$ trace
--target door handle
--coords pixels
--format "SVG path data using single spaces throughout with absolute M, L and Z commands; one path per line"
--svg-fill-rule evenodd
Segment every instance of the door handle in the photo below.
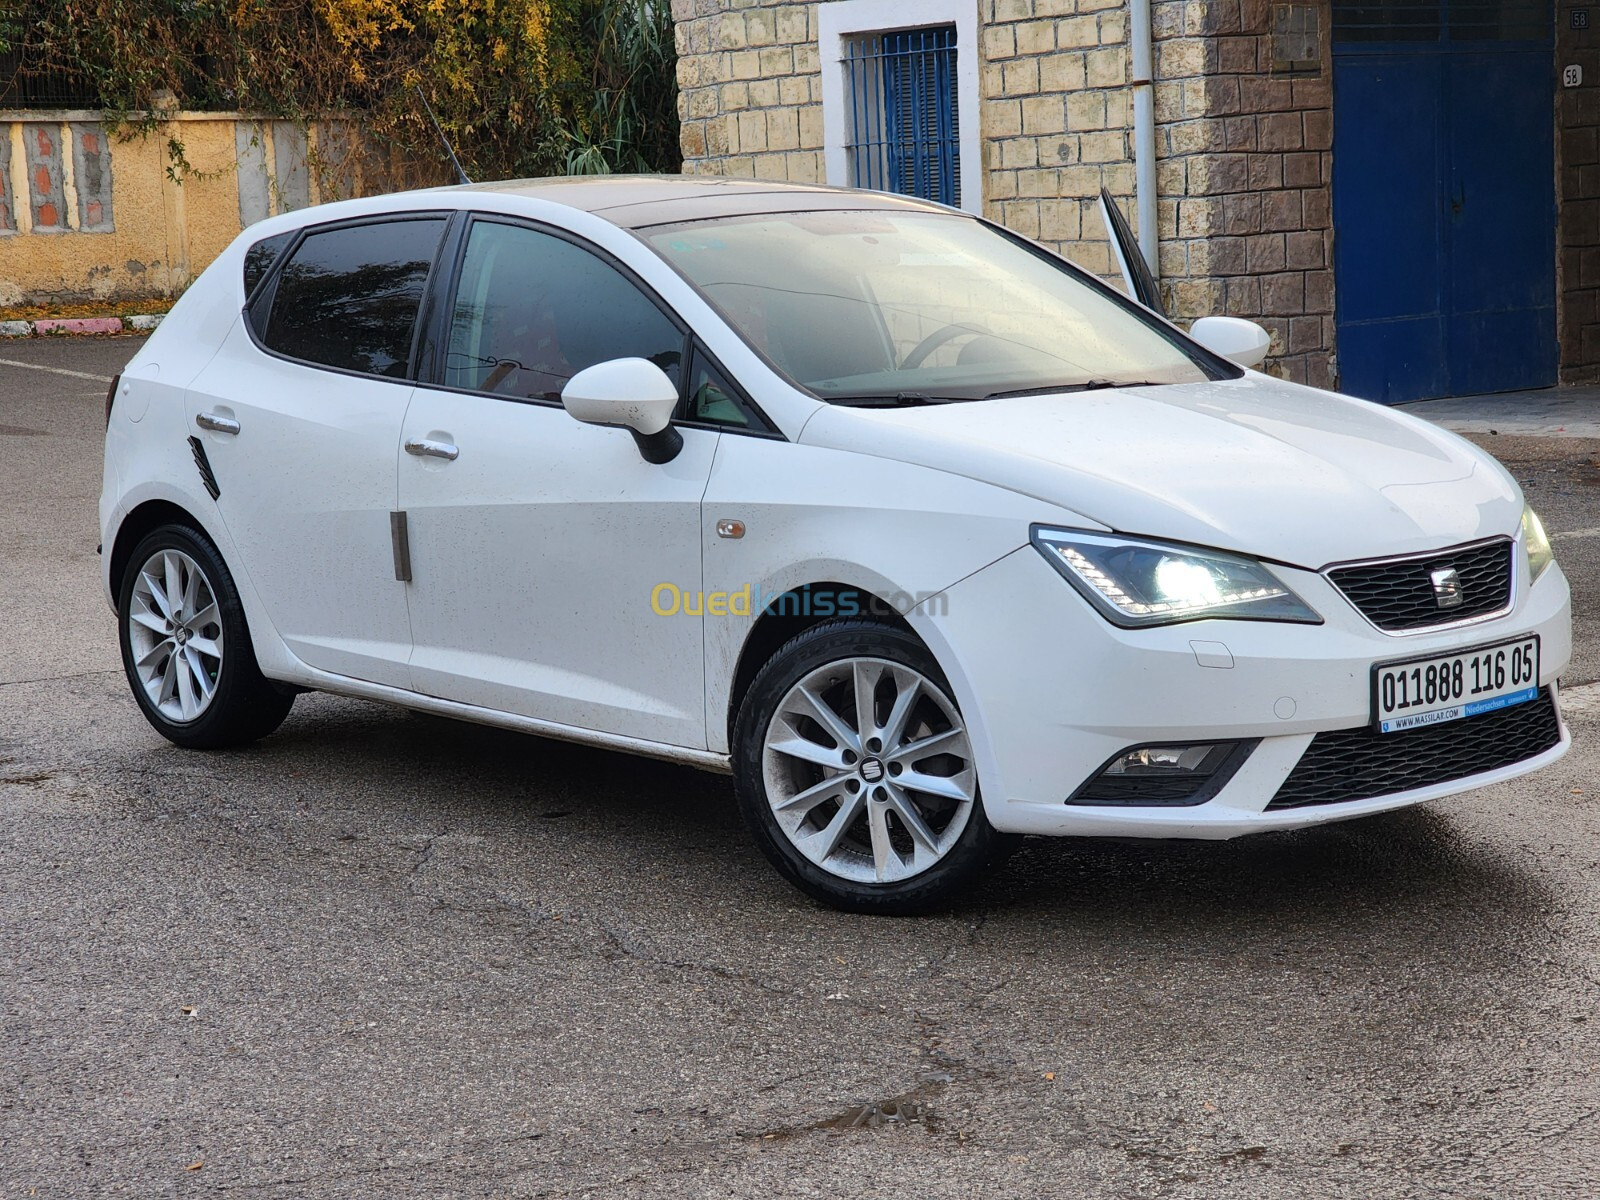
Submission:
M 453 462 L 459 456 L 459 449 L 453 444 L 437 440 L 417 438 L 407 440 L 404 444 L 405 450 L 412 455 L 436 457 Z
M 195 417 L 195 423 L 199 428 L 237 436 L 241 428 L 239 421 L 226 417 L 222 417 L 210 412 L 202 412 Z

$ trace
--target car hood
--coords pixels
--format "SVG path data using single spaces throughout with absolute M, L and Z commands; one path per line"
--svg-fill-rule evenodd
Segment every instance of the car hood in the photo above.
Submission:
M 1519 530 L 1523 500 L 1515 482 L 1489 455 L 1435 425 L 1375 404 L 1251 374 L 1235 380 L 1034 396 L 898 409 L 823 408 L 806 424 L 800 442 L 903 461 L 993 484 L 1073 511 L 1116 531 L 1208 545 L 1314 569 L 1334 562 L 1432 549 Z

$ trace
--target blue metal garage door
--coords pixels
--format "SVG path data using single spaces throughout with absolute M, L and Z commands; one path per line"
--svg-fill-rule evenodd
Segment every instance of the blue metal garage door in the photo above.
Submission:
M 1556 382 L 1553 14 L 1550 0 L 1435 0 L 1431 3 L 1352 4 L 1334 2 L 1334 201 L 1337 347 L 1341 391 L 1388 403 L 1445 396 L 1552 386 Z

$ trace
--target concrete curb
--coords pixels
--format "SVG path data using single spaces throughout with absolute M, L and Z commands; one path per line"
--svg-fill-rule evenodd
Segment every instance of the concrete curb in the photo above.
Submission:
M 125 317 L 61 318 L 47 318 L 31 321 L 0 321 L 0 338 L 49 337 L 118 334 L 126 332 L 149 333 L 162 323 L 164 314 L 143 314 Z

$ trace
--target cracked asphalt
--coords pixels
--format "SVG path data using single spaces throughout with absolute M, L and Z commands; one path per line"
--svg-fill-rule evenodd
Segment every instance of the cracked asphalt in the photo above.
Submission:
M 1600 1193 L 1600 826 L 1594 690 L 1576 692 L 1574 753 L 1537 777 L 1363 822 L 1222 844 L 1034 841 L 952 913 L 920 920 L 868 920 L 816 908 L 783 885 L 744 838 L 725 778 L 326 696 L 303 696 L 280 733 L 245 751 L 205 755 L 173 749 L 146 726 L 126 692 L 94 558 L 104 384 L 136 341 L 0 342 L 0 899 L 0 1196 L 521 1197 L 1360 1197 L 1592 1197 Z M 1600 679 L 1598 442 L 1486 436 L 1542 509 L 1579 600 L 1579 648 L 1568 684 Z

